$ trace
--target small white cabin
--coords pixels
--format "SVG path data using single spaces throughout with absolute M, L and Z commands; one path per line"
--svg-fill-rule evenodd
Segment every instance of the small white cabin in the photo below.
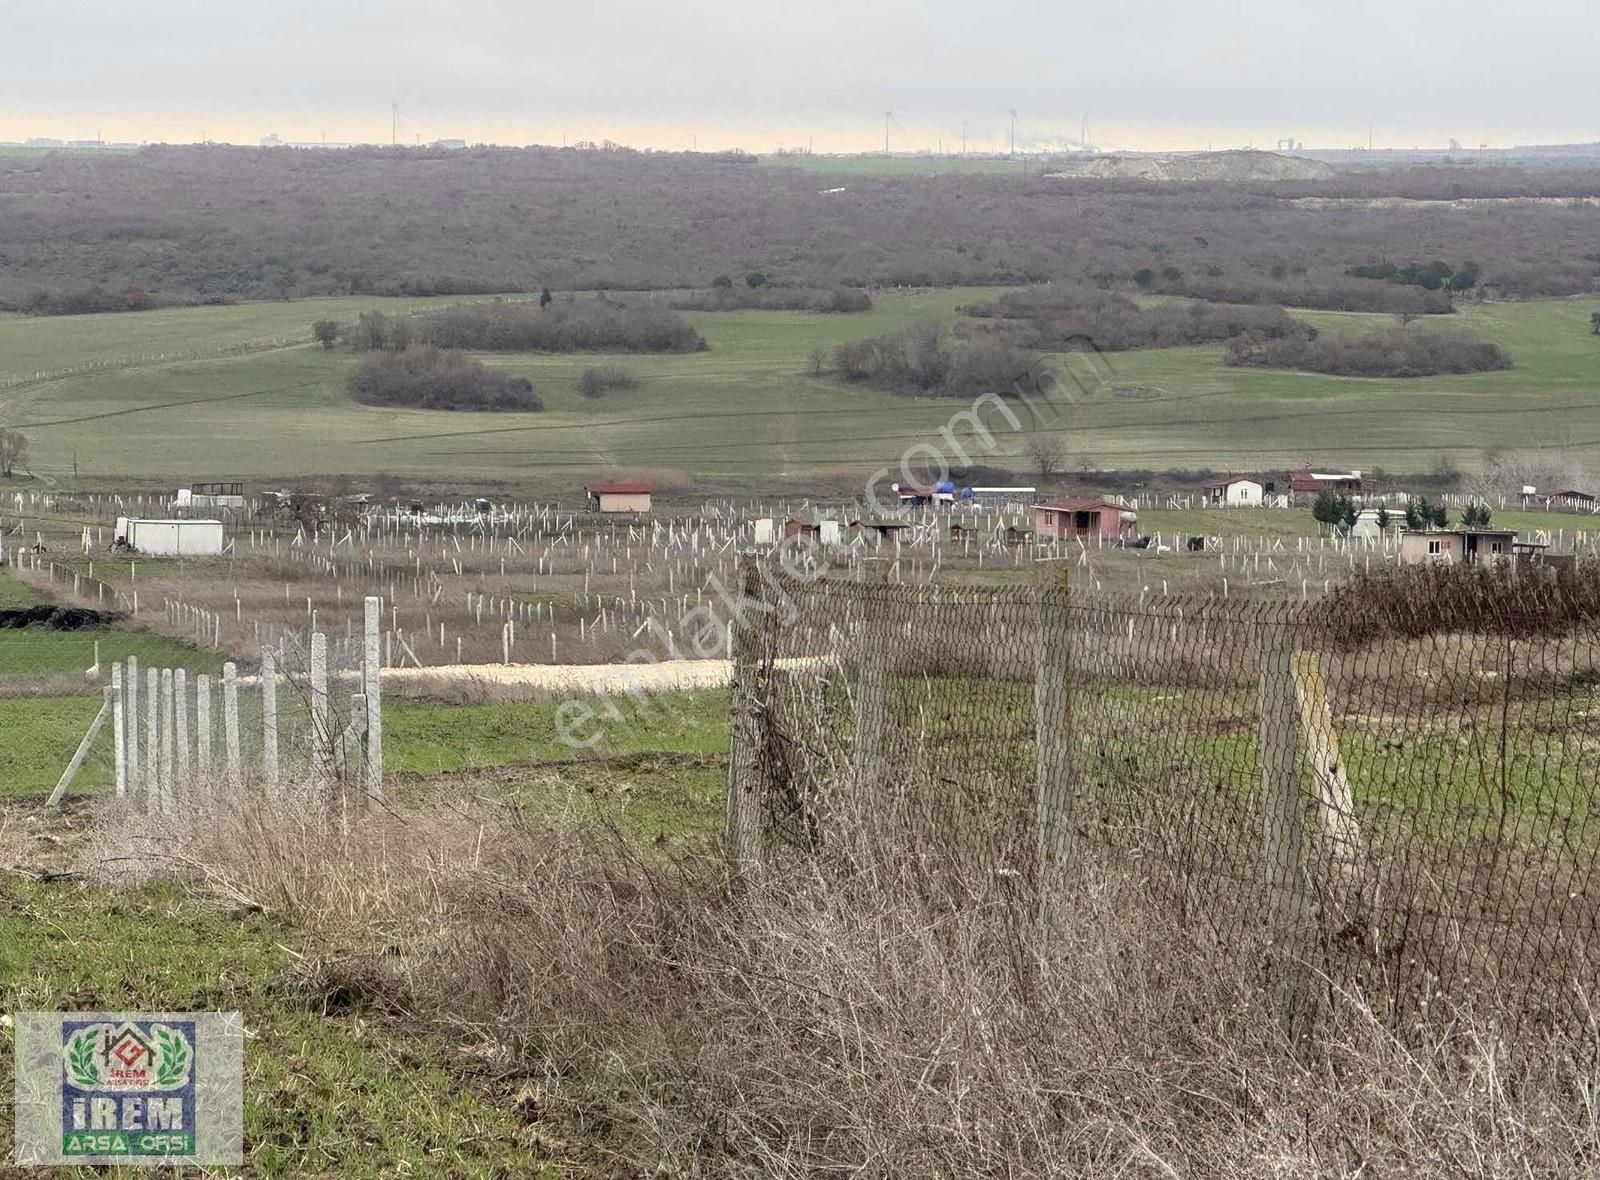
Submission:
M 1261 507 L 1265 489 L 1261 482 L 1244 477 L 1235 477 L 1207 488 L 1207 502 L 1216 506 L 1229 507 Z
M 224 550 L 224 528 L 221 521 L 204 519 L 188 520 L 147 520 L 118 517 L 113 535 L 140 553 L 155 556 L 220 556 Z

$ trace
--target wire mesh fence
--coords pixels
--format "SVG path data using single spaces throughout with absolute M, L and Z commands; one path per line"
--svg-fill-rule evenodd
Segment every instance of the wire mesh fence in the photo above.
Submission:
M 729 853 L 740 875 L 790 856 L 901 856 L 953 905 L 993 905 L 1012 920 L 1032 920 L 1071 899 L 1090 871 L 1133 874 L 1191 936 L 1210 940 L 1253 970 L 1262 963 L 1292 1012 L 1312 994 L 1354 989 L 1399 1026 L 1464 1001 L 1492 1005 L 1518 1024 L 1591 1028 L 1588 1004 L 1600 971 L 1600 822 L 1594 814 L 1600 740 L 1600 635 L 1582 587 L 1533 576 L 1470 579 L 1437 575 L 1355 588 L 1329 602 L 1151 599 L 1079 593 L 1054 566 L 1037 586 L 938 588 L 781 577 L 749 566 L 737 638 L 729 815 Z

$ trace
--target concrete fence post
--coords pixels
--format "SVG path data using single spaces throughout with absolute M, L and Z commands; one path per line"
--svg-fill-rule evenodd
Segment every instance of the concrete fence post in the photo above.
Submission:
M 151 668 L 145 670 L 145 725 L 143 742 L 145 763 L 144 784 L 146 797 L 158 808 L 161 801 L 160 736 L 159 724 L 160 690 L 160 674 L 158 669 Z
M 47 808 L 57 809 L 76 775 L 101 728 L 112 711 L 112 689 L 108 686 L 103 689 L 102 705 L 75 751 L 47 802 Z
M 210 793 L 213 789 L 212 778 L 212 679 L 209 674 L 201 673 L 196 678 L 196 779 L 200 790 Z
M 139 794 L 144 788 L 144 776 L 141 759 L 139 700 L 139 662 L 136 656 L 129 656 L 125 670 L 124 695 L 125 699 L 123 710 L 127 753 L 128 783 L 131 794 Z
M 174 689 L 176 738 L 175 781 L 181 784 L 186 791 L 191 785 L 193 765 L 193 750 L 191 742 L 187 671 L 182 668 L 174 669 Z
M 315 786 L 325 792 L 329 783 L 329 765 L 333 736 L 331 732 L 328 678 L 327 637 L 325 633 L 313 632 L 311 636 L 310 657 L 310 694 L 312 733 L 312 773 Z
M 128 757 L 126 727 L 124 685 L 124 668 L 121 662 L 114 662 L 111 667 L 111 691 L 114 756 L 114 791 L 117 798 L 125 798 L 128 793 Z
M 160 677 L 161 707 L 161 733 L 160 774 L 161 786 L 160 807 L 163 812 L 175 811 L 176 793 L 176 749 L 174 678 L 172 669 L 162 669 Z
M 384 794 L 383 775 L 381 669 L 380 634 L 384 601 L 380 597 L 368 596 L 365 601 L 362 689 L 366 706 L 366 724 L 365 791 L 370 798 L 382 799 Z
M 228 783 L 230 791 L 236 793 L 242 787 L 242 767 L 237 665 L 229 660 L 223 664 L 223 688 L 224 732 Z
M 280 785 L 279 770 L 279 721 L 277 704 L 276 657 L 269 647 L 261 652 L 259 680 L 261 688 L 262 712 L 262 762 L 264 783 L 268 793 L 275 796 Z

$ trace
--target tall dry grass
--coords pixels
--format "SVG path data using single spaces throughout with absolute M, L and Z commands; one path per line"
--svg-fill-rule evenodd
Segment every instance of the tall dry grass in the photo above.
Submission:
M 1490 1009 L 1460 1008 L 1403 1028 L 1388 1028 L 1358 994 L 1338 994 L 1293 1041 L 1278 1018 L 1262 961 L 1176 918 L 1151 870 L 1085 872 L 1042 922 L 1031 898 L 1009 894 L 978 868 L 934 860 L 869 827 L 820 856 L 778 863 L 748 893 L 730 898 L 716 859 L 654 860 L 607 831 L 554 832 L 476 804 L 417 812 L 373 811 L 346 837 L 319 821 L 254 806 L 215 810 L 187 824 L 162 823 L 165 851 L 140 839 L 136 817 L 109 815 L 107 851 L 123 858 L 130 843 L 147 860 L 101 859 L 103 870 L 179 872 L 240 904 L 259 905 L 339 955 L 308 955 L 303 981 L 313 1002 L 361 1003 L 408 1014 L 522 1080 L 525 1113 L 552 1127 L 581 1164 L 608 1173 L 712 1176 L 1581 1176 L 1600 1168 L 1600 1082 L 1594 1029 L 1511 1037 Z

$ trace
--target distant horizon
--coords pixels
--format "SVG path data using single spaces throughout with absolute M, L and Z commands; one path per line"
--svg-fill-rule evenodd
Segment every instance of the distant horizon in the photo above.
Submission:
M 829 136 L 819 143 L 814 135 L 796 143 L 778 136 L 767 146 L 730 136 L 690 134 L 686 142 L 678 136 L 649 135 L 627 138 L 602 133 L 522 139 L 472 135 L 447 130 L 426 134 L 413 130 L 407 135 L 351 135 L 354 126 L 338 124 L 343 134 L 268 129 L 249 137 L 236 130 L 220 135 L 204 131 L 201 135 L 133 134 L 131 128 L 82 134 L 19 126 L 0 121 L 0 146 L 226 146 L 246 148 L 269 146 L 321 147 L 428 147 L 440 142 L 462 141 L 469 147 L 558 148 L 605 144 L 636 151 L 717 153 L 737 150 L 753 155 L 884 156 L 883 142 L 869 143 Z M 1468 143 L 1457 137 L 1386 139 L 1373 135 L 1372 144 L 1295 136 L 1292 148 L 1284 143 L 1290 136 L 1267 142 L 1212 137 L 1202 142 L 1190 137 L 1118 136 L 1114 142 L 1102 142 L 1092 133 L 1086 150 L 1082 140 L 1061 136 L 1017 137 L 1015 155 L 1061 154 L 1089 150 L 1099 153 L 1181 154 L 1228 151 L 1297 152 L 1449 153 L 1496 152 L 1600 145 L 1600 132 L 1567 132 Z M 891 135 L 888 154 L 897 157 L 1004 157 L 1012 153 L 1009 137 L 969 135 L 964 151 L 960 140 L 937 136 L 929 143 L 915 143 L 910 135 Z M 278 144 L 263 143 L 275 135 Z

